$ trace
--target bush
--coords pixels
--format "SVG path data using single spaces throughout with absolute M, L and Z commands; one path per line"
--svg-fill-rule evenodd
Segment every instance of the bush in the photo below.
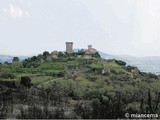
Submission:
M 126 62 L 119 60 L 115 60 L 115 63 L 119 64 L 117 65 L 125 66 L 126 64 Z
M 59 77 L 63 77 L 64 75 L 63 71 L 51 70 L 47 70 L 43 72 L 48 76 Z
M 97 52 L 93 54 L 92 53 L 92 57 L 101 58 L 100 54 Z
M 118 72 L 114 69 L 109 70 L 112 71 L 110 72 L 116 75 L 118 75 Z
M 30 87 L 31 85 L 31 81 L 30 77 L 26 76 L 22 77 L 21 78 L 20 84 L 21 84 L 25 86 Z
M 1 78 L 10 79 L 14 79 L 15 77 L 16 76 L 12 73 L 3 73 L 1 76 Z
M 139 74 L 143 76 L 147 75 L 147 73 L 143 72 L 139 72 Z
M 64 57 L 64 53 L 62 52 L 58 52 L 58 58 Z
M 24 68 L 32 68 L 30 67 L 36 68 L 40 66 L 40 63 L 37 62 L 25 61 L 23 63 Z
M 128 66 L 127 65 L 126 70 L 130 72 L 135 69 L 137 69 L 137 67 L 132 66 Z
M 149 77 L 154 79 L 158 79 L 158 76 L 152 73 L 148 73 L 148 75 Z
M 95 89 L 89 91 L 88 92 L 87 90 L 84 96 L 86 99 L 96 99 L 96 98 L 100 100 L 102 100 L 102 94 L 99 90 Z

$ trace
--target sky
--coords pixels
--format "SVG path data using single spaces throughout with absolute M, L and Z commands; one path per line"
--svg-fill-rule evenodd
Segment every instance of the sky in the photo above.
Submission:
M 41 53 L 45 51 L 51 52 L 55 50 L 61 51 L 65 50 L 65 42 L 69 41 L 74 42 L 74 48 L 87 48 L 88 45 L 92 44 L 94 48 L 98 50 L 109 54 L 118 55 L 145 56 L 160 56 L 160 0 L 1 0 L 0 3 L 0 54 L 11 55 L 29 55 Z

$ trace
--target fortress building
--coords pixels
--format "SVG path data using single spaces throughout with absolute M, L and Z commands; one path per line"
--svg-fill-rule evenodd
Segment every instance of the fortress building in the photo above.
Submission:
M 66 52 L 69 53 L 73 53 L 73 42 L 66 42 Z
M 91 49 L 92 49 L 92 45 L 88 45 L 88 50 Z
M 93 54 L 97 52 L 97 50 L 93 48 L 92 49 L 92 45 L 88 45 L 88 50 L 86 50 L 86 54 Z

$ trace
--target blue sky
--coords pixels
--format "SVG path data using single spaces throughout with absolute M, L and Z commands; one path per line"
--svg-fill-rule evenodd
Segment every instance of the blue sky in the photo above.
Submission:
M 74 42 L 74 48 L 86 48 L 88 44 L 92 44 L 97 50 L 111 54 L 119 54 L 137 56 L 160 56 L 160 21 L 160 0 L 1 0 L 0 3 L 0 54 L 17 55 L 30 55 L 40 53 L 44 51 L 65 50 L 65 42 L 70 41 Z

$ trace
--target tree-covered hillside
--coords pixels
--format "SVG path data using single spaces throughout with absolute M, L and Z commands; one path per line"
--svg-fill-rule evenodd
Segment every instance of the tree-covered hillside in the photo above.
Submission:
M 61 52 L 52 52 L 54 53 L 45 52 L 42 54 L 20 61 L 16 60 L 12 63 L 8 63 L 0 64 L 0 118 L 9 118 L 32 119 L 36 119 L 71 118 L 79 119 L 84 118 L 89 119 L 126 118 L 125 113 L 134 114 L 132 113 L 146 114 L 144 113 L 160 114 L 160 78 L 154 74 L 150 73 L 144 73 L 139 71 L 136 67 L 130 66 L 126 66 L 125 62 L 118 60 L 110 60 L 102 59 L 98 53 L 87 55 L 79 51 L 80 52 L 69 54 Z

